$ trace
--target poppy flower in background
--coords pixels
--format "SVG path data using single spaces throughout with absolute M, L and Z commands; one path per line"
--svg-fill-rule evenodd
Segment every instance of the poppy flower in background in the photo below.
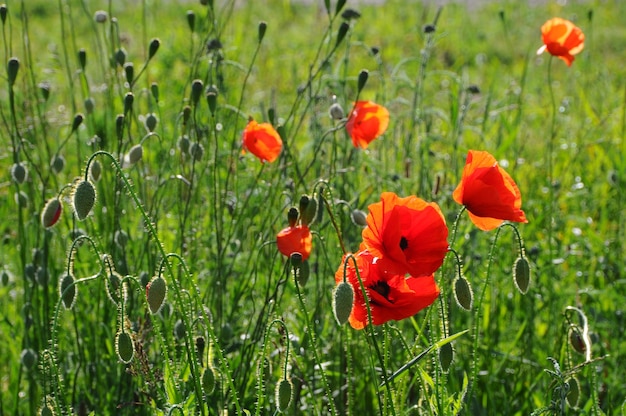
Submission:
M 526 215 L 521 209 L 521 194 L 516 184 L 506 171 L 499 166 L 495 158 L 489 152 L 470 150 L 468 154 L 460 183 L 453 193 L 453 199 L 458 203 L 465 206 L 468 210 L 471 221 L 481 230 L 488 231 L 496 228 L 502 224 L 504 220 L 527 223 Z
M 541 29 L 544 45 L 536 53 L 541 54 L 546 50 L 552 55 L 564 60 L 569 67 L 574 60 L 574 56 L 583 50 L 585 37 L 582 31 L 570 21 L 560 18 L 552 18 L 542 25 Z
M 312 248 L 312 237 L 308 226 L 304 225 L 295 225 L 282 229 L 277 235 L 276 239 L 278 250 L 285 256 L 289 257 L 294 253 L 299 253 L 302 255 L 302 259 L 305 260 L 309 258 Z
M 386 108 L 371 101 L 357 101 L 354 106 L 346 124 L 346 129 L 351 138 L 355 147 L 359 147 L 366 149 L 370 143 L 385 132 L 389 123 L 389 113 Z
M 369 213 L 366 218 L 367 226 L 362 232 L 363 244 L 373 256 L 378 257 L 380 266 L 389 272 L 403 275 L 407 273 L 415 277 L 432 275 L 442 264 L 448 249 L 448 231 L 443 214 L 436 203 L 428 203 L 415 196 L 401 198 L 391 192 L 383 192 L 380 202 L 369 205 Z
M 380 325 L 392 320 L 400 320 L 411 317 L 423 309 L 431 305 L 439 295 L 439 290 L 432 275 L 420 277 L 406 277 L 404 273 L 399 274 L 389 272 L 381 267 L 379 259 L 375 257 L 367 250 L 357 252 L 355 257 L 360 276 L 366 291 L 369 301 L 373 325 Z M 368 323 L 368 314 L 366 305 L 353 261 L 348 259 L 348 264 L 345 269 L 347 281 L 354 287 L 354 304 L 349 319 L 350 325 L 355 329 L 363 329 Z M 344 264 L 346 257 L 344 254 L 343 260 L 335 275 L 336 283 L 342 282 L 344 277 Z
M 248 123 L 243 132 L 242 138 L 244 151 L 248 150 L 263 162 L 265 161 L 272 162 L 277 159 L 282 149 L 283 144 L 279 134 L 270 123 L 258 123 L 251 119 Z

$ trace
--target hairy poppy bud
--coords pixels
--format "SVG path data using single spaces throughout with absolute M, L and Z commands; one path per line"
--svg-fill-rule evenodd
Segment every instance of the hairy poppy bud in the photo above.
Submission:
M 363 227 L 367 226 L 367 220 L 366 222 L 367 215 L 364 211 L 357 209 L 356 209 L 352 211 L 350 215 L 352 222 L 356 225 Z
M 162 306 L 164 302 L 167 290 L 167 286 L 165 281 L 162 276 L 156 276 L 146 287 L 146 296 L 149 308 L 152 314 L 156 314 Z
M 293 264 L 295 258 L 299 256 L 301 262 L 297 269 L 294 265 L 294 270 L 296 274 L 296 279 L 300 286 L 305 286 L 308 281 L 310 274 L 310 267 L 308 261 L 302 259 L 302 255 L 299 253 L 294 253 L 291 255 L 292 263 Z
M 2 4 L 1 6 L 0 4 L 0 20 L 1 18 L 3 25 L 6 21 L 6 18 L 8 11 L 6 4 Z
M 92 180 L 96 182 L 99 181 L 100 177 L 101 177 L 102 167 L 100 163 L 96 160 L 93 160 L 90 166 L 90 176 Z
M 345 281 L 339 283 L 334 290 L 332 303 L 334 315 L 339 325 L 345 324 L 348 320 L 352 311 L 354 303 L 354 290 L 351 284 Z
M 342 120 L 345 116 L 344 110 L 340 104 L 335 102 L 331 105 L 329 109 L 329 113 L 330 117 L 334 120 Z
M 123 230 L 116 230 L 114 236 L 114 241 L 116 245 L 122 249 L 126 247 L 129 238 L 127 233 Z
M 215 113 L 217 106 L 217 100 L 218 90 L 216 86 L 212 85 L 207 88 L 206 94 L 206 98 L 209 109 L 212 115 L 215 115 Z
M 119 66 L 123 66 L 125 64 L 126 60 L 127 53 L 126 52 L 122 47 L 115 52 L 115 60 Z
M 160 40 L 157 38 L 153 38 L 150 43 L 149 46 L 149 52 L 148 59 L 152 59 L 158 50 L 160 46 Z
M 283 379 L 277 384 L 275 393 L 276 397 L 276 404 L 278 412 L 285 413 L 289 407 L 291 403 L 293 390 L 291 381 L 288 379 Z
M 472 310 L 473 298 L 473 292 L 470 285 L 466 278 L 462 276 L 458 276 L 454 282 L 454 294 L 458 305 L 462 308 L 468 311 Z
M 526 257 L 522 255 L 515 260 L 513 273 L 514 281 L 515 285 L 521 294 L 526 294 L 528 290 L 530 282 L 530 268 L 529 263 Z
M 20 64 L 20 63 L 18 59 L 14 57 L 13 57 L 9 59 L 7 66 L 7 72 L 9 84 L 11 88 L 14 84 L 19 70 Z
M 197 142 L 195 142 L 190 145 L 189 151 L 190 155 L 194 158 L 195 161 L 200 161 L 202 158 L 204 154 L 204 149 L 203 145 Z
M 39 412 L 39 416 L 54 416 L 54 412 L 53 410 L 49 404 L 45 404 L 40 410 Z
M 569 387 L 569 391 L 568 391 L 566 396 L 566 400 L 568 404 L 572 409 L 577 409 L 579 402 L 581 393 L 579 381 L 574 377 L 570 377 L 566 382 Z
M 81 113 L 77 113 L 79 114 L 76 114 L 73 120 L 71 131 L 72 133 L 75 132 L 82 123 L 84 121 L 84 117 Z
M 214 371 L 212 367 L 207 367 L 204 371 L 202 375 L 202 386 L 206 395 L 212 394 L 215 388 L 216 383 L 216 379 Z
M 583 338 L 582 331 L 579 327 L 575 326 L 571 326 L 569 330 L 569 340 L 570 344 L 574 350 L 580 354 L 585 354 L 587 349 L 585 342 Z
M 189 28 L 190 28 L 191 32 L 194 32 L 195 28 L 195 20 L 196 16 L 194 12 L 192 10 L 188 10 L 186 15 Z
M 41 214 L 41 223 L 44 228 L 49 228 L 55 225 L 58 221 L 62 212 L 62 204 L 60 200 L 56 197 L 49 200 L 44 207 Z
M 18 163 L 13 164 L 11 168 L 11 176 L 14 182 L 18 183 L 16 184 L 21 184 L 25 182 L 25 181 L 28 176 L 28 170 L 24 164 L 18 162 Z
M 67 273 L 60 278 L 59 291 L 61 299 L 63 304 L 66 309 L 71 309 L 75 303 L 77 292 L 77 288 L 75 284 L 75 280 L 73 274 Z
M 132 338 L 128 332 L 118 332 L 116 339 L 116 352 L 120 361 L 126 364 L 130 363 L 133 358 L 134 354 L 134 344 Z
M 133 146 L 126 155 L 124 159 L 124 161 L 128 166 L 133 165 L 142 159 L 143 153 L 143 148 L 141 144 L 136 144 L 138 145 Z
M 115 121 L 116 127 L 116 135 L 117 139 L 121 141 L 123 138 L 124 128 L 124 124 L 125 118 L 124 114 L 118 114 Z
M 51 163 L 51 169 L 53 173 L 57 174 L 61 172 L 64 168 L 65 164 L 65 160 L 63 156 L 61 155 L 57 155 L 52 158 Z
M 438 352 L 439 354 L 439 361 L 441 368 L 444 373 L 448 373 L 450 367 L 453 360 L 454 355 L 454 351 L 451 343 L 447 343 L 440 347 Z
M 129 85 L 132 84 L 134 77 L 134 64 L 131 62 L 126 62 L 123 67 L 124 69 L 126 80 Z
M 125 300 L 125 288 L 122 287 L 122 278 L 120 274 L 115 271 L 113 271 L 108 274 L 106 281 L 105 287 L 109 298 L 113 303 L 117 305 L 121 300 Z
M 25 368 L 29 370 L 33 368 L 34 368 L 37 363 L 38 359 L 37 353 L 33 350 L 29 348 L 25 348 L 27 349 L 23 349 L 20 355 L 20 361 L 21 363 Z
M 96 192 L 94 186 L 88 181 L 82 179 L 74 189 L 73 196 L 73 208 L 77 218 L 80 222 L 84 220 L 92 209 L 95 203 L 96 197 Z

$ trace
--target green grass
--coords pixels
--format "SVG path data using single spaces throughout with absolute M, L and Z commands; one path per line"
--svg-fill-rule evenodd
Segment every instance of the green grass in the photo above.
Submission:
M 275 414 L 274 388 L 285 375 L 294 383 L 288 414 L 464 414 L 468 415 L 587 414 L 622 414 L 626 396 L 622 365 L 625 357 L 623 304 L 626 288 L 624 199 L 626 130 L 625 3 L 619 0 L 530 6 L 511 0 L 470 10 L 452 3 L 440 9 L 412 1 L 390 0 L 383 6 L 345 5 L 361 12 L 341 42 L 335 41 L 343 18 L 323 8 L 285 1 L 234 6 L 232 1 L 216 1 L 213 9 L 196 1 L 88 2 L 8 1 L 0 52 L 5 62 L 16 56 L 20 67 L 12 87 L 5 72 L 0 83 L 0 215 L 2 219 L 0 343 L 0 415 L 37 414 L 46 404 L 57 414 L 245 414 Z M 351 211 L 376 203 L 384 190 L 438 202 L 456 236 L 452 246 L 474 291 L 473 309 L 467 312 L 455 303 L 452 285 L 458 267 L 451 253 L 435 276 L 442 292 L 439 300 L 412 318 L 358 331 L 336 324 L 331 308 L 334 277 L 342 258 L 341 241 L 349 252 L 358 250 L 362 229 L 350 220 Z M 477 230 L 452 199 L 468 149 L 487 150 L 500 160 L 519 185 L 529 223 L 518 226 L 531 267 L 531 287 L 524 296 L 514 286 L 512 268 L 520 253 L 514 231 L 507 226 L 488 233 Z M 287 225 L 287 212 L 305 193 L 324 203 L 314 231 L 310 278 L 304 286 L 297 285 L 275 243 L 276 233 Z M 341 124 L 327 115 L 334 98 L 347 111 L 357 96 L 384 104 L 392 114 L 389 130 L 366 150 L 355 149 Z M 534 53 L 541 45 L 540 26 L 553 15 L 571 19 L 587 34 L 585 48 L 569 69 L 561 60 Z M 241 154 L 241 133 L 249 116 L 278 125 L 286 147 L 275 163 L 262 165 L 251 153 Z M 80 223 L 71 212 L 71 188 L 95 159 L 102 165 L 95 206 L 86 220 Z M 168 284 L 165 305 L 157 315 L 149 312 L 144 285 L 160 273 Z M 47 231 L 39 219 L 46 201 L 60 194 L 64 207 L 59 224 Z M 70 267 L 76 279 L 76 301 L 68 311 L 60 304 L 59 279 Z M 591 362 L 573 348 L 571 331 L 582 327 L 586 317 L 591 341 Z M 435 343 L 463 331 L 453 342 L 454 358 L 448 372 L 442 371 Z M 116 353 L 116 337 L 122 328 L 133 337 L 134 355 L 126 365 Z M 109 300 L 107 283 L 114 269 L 126 283 L 127 302 Z M 138 78 L 131 87 L 113 56 L 122 47 Z M 178 147 L 181 135 L 204 146 L 200 161 Z M 120 169 L 125 153 L 141 142 L 143 160 Z M 28 180 L 17 184 L 9 171 L 17 160 L 28 166 Z M 425 350 L 429 352 L 384 387 L 381 382 Z M 562 394 L 576 379 L 581 391 L 575 407 Z M 213 84 L 217 89 L 217 111 L 210 113 L 204 90 Z M 55 174 L 49 163 L 57 153 L 65 157 L 65 169 Z M 357 78 L 364 68 L 370 74 L 364 90 L 357 92 Z M 159 119 L 152 135 L 143 124 L 151 112 Z M 157 53 L 148 62 L 149 44 L 155 37 L 161 41 Z M 109 13 L 106 23 L 95 23 L 94 13 L 101 8 Z M 215 389 L 203 382 L 204 373 L 215 375 Z M 189 30 L 188 9 L 195 14 L 195 31 Z M 223 47 L 206 52 L 210 40 L 218 40 Z M 77 55 L 82 48 L 87 57 L 83 72 Z M 438 16 L 432 36 L 422 30 Z M 264 38 L 258 39 L 260 21 L 268 23 Z M 191 97 L 194 79 L 200 94 L 197 102 Z M 79 127 L 71 128 L 77 114 L 85 116 Z M 135 99 L 125 110 L 129 92 Z

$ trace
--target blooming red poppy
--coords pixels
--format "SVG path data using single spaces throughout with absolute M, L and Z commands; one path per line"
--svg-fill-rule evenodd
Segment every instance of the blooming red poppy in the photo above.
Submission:
M 379 259 L 373 256 L 367 249 L 354 254 L 359 273 L 368 297 L 373 325 L 380 325 L 391 320 L 401 320 L 412 316 L 432 304 L 439 294 L 439 290 L 432 275 L 420 277 L 406 277 L 404 273 L 400 274 L 390 272 L 381 267 Z M 349 260 L 346 268 L 345 266 L 346 279 L 353 287 L 355 296 L 352 310 L 349 320 L 351 326 L 355 329 L 362 329 L 369 323 L 366 305 L 353 261 Z M 344 277 L 344 263 L 346 259 L 345 254 L 343 260 L 335 275 L 336 283 L 342 282 Z
M 277 234 L 276 243 L 277 241 L 278 250 L 285 256 L 289 257 L 294 253 L 299 253 L 302 255 L 302 259 L 305 260 L 309 257 L 312 249 L 312 237 L 308 226 L 304 225 L 295 225 L 283 229 Z
M 283 144 L 279 134 L 270 123 L 258 123 L 251 118 L 242 134 L 243 148 L 248 150 L 263 162 L 265 161 L 272 162 L 277 159 L 282 149 Z
M 552 18 L 542 25 L 541 29 L 544 45 L 536 53 L 541 54 L 546 50 L 552 55 L 564 60 L 569 67 L 574 60 L 574 56 L 583 50 L 585 37 L 582 31 L 570 21 L 560 18 Z
M 385 132 L 389 123 L 389 113 L 386 108 L 371 101 L 357 101 L 354 106 L 346 124 L 347 133 L 351 136 L 354 147 L 359 147 L 366 149 L 371 142 Z
M 381 194 L 381 202 L 369 205 L 369 213 L 366 219 L 367 226 L 362 233 L 364 245 L 372 255 L 379 258 L 380 265 L 390 273 L 403 274 L 407 273 L 416 277 L 432 275 L 441 265 L 448 250 L 448 231 L 443 214 L 436 203 L 428 203 L 415 196 L 400 198 L 394 193 L 386 192 Z
M 489 152 L 470 150 L 468 154 L 460 183 L 453 193 L 453 199 L 458 203 L 465 206 L 468 210 L 471 221 L 479 228 L 486 231 L 494 229 L 501 225 L 504 220 L 527 223 L 526 215 L 521 209 L 521 194 L 514 180 L 498 164 L 494 157 Z

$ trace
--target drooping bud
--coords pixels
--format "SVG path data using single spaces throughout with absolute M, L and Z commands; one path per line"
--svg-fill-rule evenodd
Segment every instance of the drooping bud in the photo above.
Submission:
M 514 283 L 517 288 L 522 294 L 526 294 L 528 290 L 530 282 L 530 268 L 529 263 L 526 257 L 523 254 L 515 260 L 513 273 Z
M 81 113 L 77 113 L 79 114 L 76 114 L 73 120 L 71 131 L 73 133 L 77 130 L 82 123 L 84 119 L 84 117 Z
M 160 41 L 158 38 L 154 38 L 150 41 L 149 48 L 149 52 L 148 59 L 152 59 L 158 50 L 160 46 Z
M 367 226 L 367 214 L 363 211 L 358 209 L 354 209 L 351 213 L 350 215 L 352 222 L 356 225 L 363 227 Z
M 292 386 L 290 379 L 283 378 L 277 385 L 275 393 L 276 397 L 275 399 L 278 412 L 285 413 L 291 404 L 293 391 Z
M 17 58 L 13 57 L 9 59 L 7 66 L 7 72 L 9 85 L 11 88 L 14 84 L 19 70 L 20 64 L 19 60 Z
M 339 325 L 343 325 L 348 321 L 354 305 L 354 289 L 350 283 L 343 281 L 336 286 L 334 290 L 332 303 L 334 315 Z
M 134 354 L 134 344 L 132 338 L 128 332 L 118 332 L 115 345 L 117 354 L 120 361 L 126 364 L 130 363 L 132 361 Z
M 96 192 L 94 186 L 88 180 L 81 180 L 74 189 L 72 201 L 74 211 L 78 220 L 83 221 L 92 209 L 95 203 L 96 197 Z
M 94 159 L 91 163 L 90 168 L 90 176 L 92 180 L 96 182 L 100 180 L 102 170 L 102 166 L 99 161 L 95 160 Z
M 580 385 L 579 381 L 575 377 L 571 377 L 565 382 L 569 387 L 569 391 L 567 392 L 566 399 L 568 405 L 573 409 L 577 409 L 580 399 L 581 392 Z
M 126 165 L 131 166 L 133 165 L 142 159 L 143 155 L 143 148 L 141 144 L 137 144 L 132 147 L 131 148 L 125 156 L 124 161 Z
M 77 292 L 77 288 L 75 284 L 75 279 L 73 275 L 69 273 L 65 273 L 59 280 L 59 293 L 63 304 L 66 309 L 71 309 L 75 303 Z
M 336 102 L 331 105 L 329 109 L 329 113 L 330 117 L 334 120 L 340 120 L 344 119 L 345 115 L 345 113 L 342 107 L 339 103 Z
M 297 208 L 293 207 L 289 209 L 287 217 L 288 217 L 288 222 L 290 227 L 294 227 L 296 224 L 299 217 L 299 212 Z
M 56 197 L 49 200 L 45 205 L 42 211 L 41 216 L 41 223 L 44 228 L 49 228 L 55 225 L 58 221 L 61 215 L 62 211 L 62 204 L 59 198 Z
M 210 366 L 204 370 L 202 377 L 202 386 L 204 390 L 205 395 L 209 395 L 213 393 L 216 385 L 216 379 L 215 374 L 213 368 Z
M 454 294 L 458 305 L 462 308 L 468 311 L 471 311 L 473 303 L 473 292 L 471 287 L 469 283 L 465 277 L 461 275 L 456 278 L 454 282 Z
M 46 404 L 40 409 L 39 414 L 39 416 L 54 416 L 54 412 L 50 404 Z
M 159 275 L 154 278 L 146 287 L 146 296 L 149 308 L 152 314 L 156 314 L 162 306 L 164 302 L 166 296 L 167 288 L 166 282 L 163 277 Z
M 24 183 L 28 176 L 28 170 L 24 164 L 18 162 L 18 163 L 13 164 L 11 168 L 11 176 L 14 182 L 18 184 L 20 184 Z
M 454 351 L 451 343 L 447 343 L 440 347 L 438 352 L 439 354 L 439 361 L 442 371 L 447 374 L 453 360 L 454 355 Z
M 578 353 L 584 355 L 586 354 L 586 345 L 582 334 L 582 330 L 577 326 L 571 326 L 569 329 L 569 342 L 573 349 Z

